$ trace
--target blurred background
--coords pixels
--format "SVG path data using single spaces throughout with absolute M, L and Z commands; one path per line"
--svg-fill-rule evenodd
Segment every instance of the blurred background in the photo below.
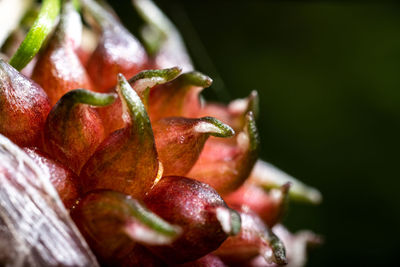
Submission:
M 335 1 L 199 1 L 160 0 L 156 2 L 179 28 L 185 40 L 197 68 L 215 79 L 213 87 L 205 90 L 205 96 L 209 99 L 223 101 L 246 96 L 255 88 L 260 94 L 260 117 L 258 123 L 262 144 L 261 157 L 305 182 L 320 189 L 325 197 L 323 203 L 317 207 L 291 203 L 285 223 L 291 230 L 310 229 L 325 236 L 325 245 L 311 252 L 308 266 L 396 266 L 400 221 L 399 192 L 400 110 L 400 6 L 395 3 L 378 1 L 361 2 Z M 110 1 L 127 25 L 133 27 L 134 22 L 129 15 L 132 9 L 130 0 L 122 1 Z
M 400 184 L 399 165 L 400 152 L 400 4 L 388 1 L 297 1 L 169 0 L 155 0 L 181 32 L 197 69 L 213 78 L 215 84 L 204 91 L 205 98 L 227 103 L 231 100 L 245 97 L 254 89 L 258 90 L 260 98 L 260 115 L 258 123 L 261 139 L 261 157 L 302 181 L 319 189 L 324 195 L 323 203 L 318 206 L 290 203 L 290 210 L 283 223 L 292 231 L 310 229 L 324 236 L 325 244 L 311 252 L 307 266 L 398 266 L 397 254 L 400 220 Z M 125 24 L 132 32 L 137 29 L 139 21 L 133 15 L 133 8 L 130 0 L 109 1 Z

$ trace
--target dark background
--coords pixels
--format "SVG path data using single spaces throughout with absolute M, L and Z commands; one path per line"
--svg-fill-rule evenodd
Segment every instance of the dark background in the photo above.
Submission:
M 311 253 L 308 266 L 391 266 L 396 264 L 399 236 L 399 200 L 400 98 L 400 8 L 396 3 L 377 1 L 361 2 L 317 1 L 176 1 L 157 2 L 180 29 L 198 69 L 215 79 L 215 85 L 204 93 L 209 98 L 224 101 L 235 98 L 247 96 L 251 90 L 257 89 L 260 95 L 261 112 L 258 124 L 262 140 L 261 157 L 303 181 L 320 189 L 325 197 L 323 203 L 316 207 L 292 203 L 285 223 L 291 230 L 310 229 L 325 236 L 325 244 Z M 130 28 L 136 22 L 129 14 L 133 11 L 129 1 L 110 1 Z

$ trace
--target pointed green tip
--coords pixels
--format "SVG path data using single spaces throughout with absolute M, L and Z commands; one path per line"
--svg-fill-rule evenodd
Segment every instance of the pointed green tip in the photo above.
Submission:
M 247 111 L 252 111 L 254 115 L 255 119 L 257 119 L 259 114 L 259 96 L 257 91 L 255 90 L 253 90 L 248 97 L 248 104 L 246 112 Z
M 249 111 L 246 115 L 245 119 L 246 121 L 245 126 L 245 130 L 249 138 L 250 144 L 250 149 L 251 151 L 255 151 L 258 150 L 260 142 L 259 139 L 259 135 L 258 130 L 256 124 L 256 120 L 253 112 L 251 111 Z
M 115 101 L 117 97 L 115 94 L 111 93 L 98 93 L 90 91 L 83 89 L 77 89 L 68 92 L 58 101 L 62 102 L 65 101 L 69 101 L 73 104 L 78 104 L 78 103 L 91 105 L 94 106 L 107 106 L 111 104 Z
M 127 123 L 131 125 L 134 132 L 139 135 L 142 140 L 154 140 L 150 120 L 144 105 L 141 99 L 137 93 L 130 85 L 126 79 L 122 74 L 118 74 L 117 91 L 122 101 L 123 109 L 123 116 Z
M 179 80 L 183 85 L 188 86 L 188 85 L 201 87 L 205 88 L 210 87 L 213 81 L 211 78 L 201 73 L 196 71 L 191 71 L 193 72 L 188 72 L 183 74 L 179 76 Z
M 201 133 L 206 133 L 212 136 L 225 138 L 228 137 L 232 137 L 235 133 L 233 129 L 229 126 L 228 125 L 223 123 L 217 119 L 213 117 L 204 117 L 199 119 L 199 123 L 195 126 L 195 131 Z
M 128 198 L 127 200 L 131 208 L 131 214 L 136 218 L 146 225 L 162 234 L 173 237 L 176 237 L 181 234 L 182 231 L 180 227 L 171 224 L 163 220 L 163 219 L 152 212 L 139 203 L 136 199 Z
M 163 69 L 151 70 L 146 70 L 141 72 L 137 74 L 133 77 L 129 79 L 129 83 L 132 84 L 142 79 L 154 79 L 152 86 L 158 84 L 167 82 L 175 78 L 181 73 L 182 69 L 178 67 L 174 67 L 172 68 Z
M 265 236 L 268 241 L 268 245 L 272 251 L 273 257 L 272 256 L 272 261 L 279 265 L 286 265 L 288 262 L 286 255 L 286 251 L 285 247 L 283 243 L 279 238 L 272 230 L 268 228 L 267 230 L 266 228 L 266 236 Z
M 215 211 L 217 219 L 219 222 L 221 226 L 223 231 L 228 235 L 232 236 L 236 235 L 240 232 L 241 228 L 241 218 L 239 213 L 232 209 L 228 207 L 217 207 Z

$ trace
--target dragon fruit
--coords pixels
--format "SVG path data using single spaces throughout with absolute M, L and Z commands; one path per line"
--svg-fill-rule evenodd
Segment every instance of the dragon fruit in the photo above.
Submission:
M 258 112 L 258 96 L 255 90 L 247 98 L 235 100 L 227 105 L 203 101 L 201 91 L 212 84 L 211 78 L 195 70 L 178 31 L 151 0 L 132 0 L 136 13 L 145 23 L 141 38 L 136 38 L 125 28 L 111 8 L 104 2 L 98 3 L 93 0 L 69 1 L 44 0 L 36 20 L 20 45 L 14 37 L 9 40 L 7 50 L 14 46 L 14 55 L 3 56 L 0 60 L 0 156 L 0 265 L 13 266 L 271 266 L 281 265 L 300 266 L 305 264 L 307 245 L 320 243 L 320 237 L 308 231 L 293 235 L 280 224 L 290 200 L 301 200 L 316 204 L 322 200 L 319 191 L 300 182 L 258 158 L 259 138 L 256 123 Z M 86 45 L 88 31 L 96 42 Z M 23 71 L 23 67 L 32 68 L 32 72 Z M 84 27 L 79 10 L 87 23 Z

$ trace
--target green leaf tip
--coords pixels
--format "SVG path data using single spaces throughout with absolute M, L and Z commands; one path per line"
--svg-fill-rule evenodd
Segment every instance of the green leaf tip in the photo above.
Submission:
M 252 111 L 255 119 L 257 119 L 259 114 L 259 96 L 257 91 L 255 90 L 253 90 L 250 94 L 247 99 L 248 99 L 247 112 L 250 111 Z
M 201 73 L 196 71 L 192 71 L 192 72 L 183 73 L 183 74 L 179 76 L 177 80 L 179 80 L 182 84 L 184 86 L 196 86 L 206 88 L 212 85 L 213 80 L 209 77 Z
M 74 104 L 83 103 L 81 104 L 86 104 L 94 106 L 107 106 L 111 104 L 115 101 L 117 97 L 115 94 L 111 93 L 99 93 L 90 91 L 83 89 L 77 89 L 68 92 L 59 100 L 62 101 L 69 101 L 73 103 Z
M 117 91 L 122 101 L 123 109 L 123 113 L 124 119 L 128 124 L 132 125 L 132 129 L 144 140 L 150 135 L 153 136 L 150 120 L 144 105 L 138 94 L 136 92 L 130 85 L 126 79 L 122 74 L 118 74 Z M 144 134 L 147 133 L 147 135 Z
M 216 216 L 221 225 L 222 228 L 225 233 L 231 236 L 237 235 L 240 232 L 241 228 L 241 218 L 239 213 L 232 209 L 228 207 L 217 207 L 215 211 L 216 212 Z
M 177 77 L 180 73 L 181 72 L 181 68 L 177 67 L 173 67 L 173 68 L 164 69 L 150 70 L 146 70 L 141 72 L 137 74 L 129 80 L 129 84 L 133 84 L 139 80 L 144 79 L 154 79 L 154 84 L 151 85 L 153 86 L 160 83 L 164 83 L 169 81 Z
M 200 121 L 195 127 L 195 131 L 201 133 L 206 133 L 212 136 L 219 137 L 230 137 L 234 135 L 235 133 L 233 129 L 229 126 L 228 125 L 223 123 L 217 119 L 213 117 L 204 117 L 199 119 Z
M 250 151 L 256 151 L 259 149 L 259 145 L 260 143 L 258 130 L 256 124 L 256 120 L 253 112 L 251 111 L 250 111 L 246 114 L 245 121 L 245 130 L 249 138 L 250 147 Z
M 142 205 L 136 200 L 129 197 L 128 196 L 127 200 L 130 205 L 132 215 L 136 218 L 141 222 L 149 227 L 154 230 L 165 235 L 173 237 L 177 236 L 181 233 L 181 229 L 179 227 L 172 225 L 165 221 L 154 213 L 150 211 Z
M 268 242 L 273 254 L 272 261 L 278 264 L 279 265 L 286 265 L 288 262 L 286 256 L 286 252 L 285 247 L 283 243 L 272 231 L 273 230 L 268 229 L 267 232 L 267 236 Z
M 38 52 L 43 44 L 46 38 L 51 31 L 53 27 L 55 21 L 60 12 L 60 0 L 43 0 L 41 8 L 37 18 L 23 41 L 19 47 L 16 53 L 11 58 L 9 63 L 15 68 L 20 71 L 27 65 Z
M 280 188 L 284 184 L 290 182 L 290 189 L 288 193 L 290 199 L 296 201 L 312 204 L 320 204 L 323 198 L 321 192 L 317 189 L 313 187 L 309 186 L 297 179 L 284 172 L 270 163 L 260 160 L 258 160 L 254 168 L 250 177 L 251 182 L 262 187 L 267 190 L 274 188 Z

